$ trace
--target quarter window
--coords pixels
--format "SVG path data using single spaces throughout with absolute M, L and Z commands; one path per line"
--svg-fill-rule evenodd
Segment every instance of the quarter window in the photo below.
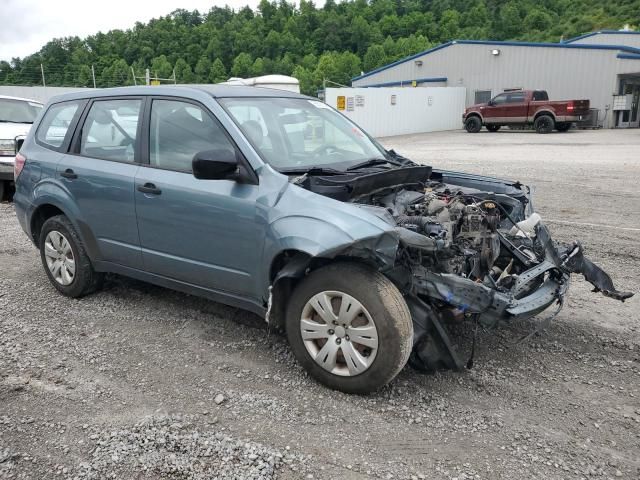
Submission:
M 198 106 L 187 102 L 170 100 L 154 100 L 152 104 L 150 123 L 150 164 L 160 168 L 188 172 L 192 172 L 192 160 L 199 151 L 226 149 L 234 151 L 234 147 L 217 121 L 207 112 Z
M 41 142 L 52 147 L 58 148 L 62 145 L 65 138 L 72 123 L 79 106 L 79 102 L 63 102 L 51 106 L 46 113 L 39 127 L 36 135 L 36 139 Z
M 135 158 L 135 150 L 138 125 L 142 101 L 138 99 L 104 100 L 94 102 L 86 118 L 82 131 L 80 150 L 80 154 L 84 156 L 109 160 L 129 162 L 133 162 Z

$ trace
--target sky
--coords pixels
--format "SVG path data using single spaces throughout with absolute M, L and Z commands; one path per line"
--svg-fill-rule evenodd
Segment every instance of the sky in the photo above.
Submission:
M 203 13 L 208 11 L 213 6 L 222 6 L 226 4 L 235 9 L 248 5 L 255 9 L 260 0 L 36 0 L 0 0 L 0 60 L 10 61 L 14 57 L 23 57 L 39 51 L 50 39 L 69 36 L 78 36 L 82 38 L 98 32 L 133 27 L 136 21 L 144 22 L 167 14 L 176 9 L 197 10 Z

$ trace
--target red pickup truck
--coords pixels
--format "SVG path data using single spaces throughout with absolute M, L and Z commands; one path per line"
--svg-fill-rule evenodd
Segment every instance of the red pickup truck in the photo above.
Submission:
M 589 114 L 590 100 L 572 100 L 550 101 L 547 92 L 543 90 L 519 90 L 502 93 L 496 96 L 487 103 L 474 105 L 467 108 L 463 116 L 463 121 L 466 131 L 470 133 L 476 133 L 480 131 L 483 125 L 491 132 L 497 132 L 501 126 L 517 126 L 532 125 L 538 133 L 550 133 L 555 129 L 560 132 L 566 132 L 570 128 L 572 123 L 586 119 Z

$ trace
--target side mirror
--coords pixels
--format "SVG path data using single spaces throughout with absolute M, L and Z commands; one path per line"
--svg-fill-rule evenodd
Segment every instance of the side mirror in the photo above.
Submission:
M 239 170 L 235 151 L 224 149 L 217 149 L 198 152 L 194 157 L 192 161 L 192 170 L 195 178 L 206 180 L 221 180 L 228 179 L 237 180 Z
M 489 101 L 487 104 L 489 106 L 494 106 L 495 104 L 496 103 L 492 100 L 494 99 L 490 100 Z

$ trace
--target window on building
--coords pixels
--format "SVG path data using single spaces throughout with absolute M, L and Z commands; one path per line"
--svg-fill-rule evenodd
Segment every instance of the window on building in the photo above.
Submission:
M 492 94 L 491 90 L 476 90 L 475 93 L 475 104 L 486 103 L 491 99 Z

